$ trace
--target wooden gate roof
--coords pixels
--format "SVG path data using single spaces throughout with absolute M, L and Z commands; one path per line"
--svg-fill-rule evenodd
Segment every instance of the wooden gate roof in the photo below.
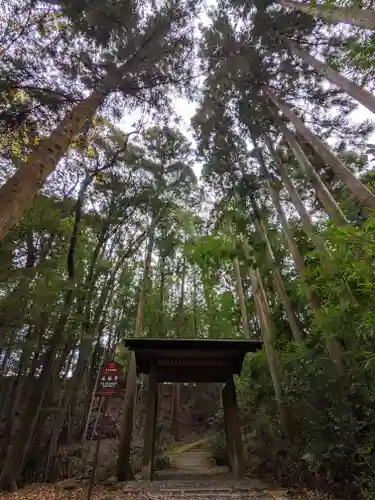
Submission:
M 184 339 L 133 338 L 125 340 L 125 345 L 136 354 L 137 374 L 149 374 L 152 365 L 156 366 L 158 382 L 225 382 L 232 374 L 240 374 L 245 354 L 251 352 L 256 352 L 262 348 L 263 342 L 255 340 Z

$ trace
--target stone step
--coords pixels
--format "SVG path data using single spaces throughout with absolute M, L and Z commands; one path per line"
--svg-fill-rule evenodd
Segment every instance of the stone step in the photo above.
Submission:
M 124 490 L 124 500 L 138 498 L 138 497 L 151 500 L 172 500 L 176 499 L 197 500 L 215 500 L 286 500 L 291 497 L 285 495 L 285 491 L 275 490 L 262 490 L 246 489 L 234 491 L 233 489 L 220 489 L 214 488 L 210 490 L 195 488 L 190 489 L 174 488 L 160 488 L 159 490 L 147 491 L 140 489 Z
M 124 488 L 125 500 L 130 493 L 132 500 L 139 496 L 145 499 L 148 498 L 155 500 L 172 500 L 174 499 L 201 500 L 205 499 L 210 500 L 218 499 L 216 500 L 285 500 L 288 498 L 286 489 L 276 489 L 271 485 L 265 483 L 255 478 L 245 478 L 241 480 L 237 480 L 229 479 L 221 476 L 213 480 L 207 479 L 200 480 L 196 477 L 194 481 L 190 480 L 179 479 L 149 482 L 143 481 L 128 483 Z
M 162 493 L 166 492 L 167 493 L 177 493 L 181 492 L 186 493 L 201 493 L 199 492 L 208 493 L 212 492 L 219 493 L 233 493 L 233 489 L 231 488 L 209 488 L 211 489 L 205 488 L 184 488 L 186 489 L 180 488 L 173 488 L 167 487 L 165 488 L 161 488 L 160 491 Z
M 170 497 L 171 493 L 170 492 L 164 497 L 167 499 L 171 498 L 175 499 L 177 498 L 193 500 L 200 500 L 204 499 L 213 500 L 215 499 L 220 500 L 243 500 L 253 498 L 254 500 L 257 498 L 260 500 L 265 500 L 268 498 L 263 496 L 264 497 L 256 496 L 258 497 L 251 496 L 250 498 L 249 494 L 244 494 L 229 492 L 226 493 L 222 492 L 199 492 L 193 493 L 185 492 L 173 493 L 173 497 Z M 163 496 L 160 497 L 163 498 Z
M 166 494 L 168 498 L 175 498 L 181 496 L 189 498 L 226 498 L 240 499 L 247 498 L 268 498 L 270 497 L 261 491 L 251 490 L 248 488 L 239 488 L 235 490 L 232 488 L 219 488 L 215 487 L 210 489 L 202 488 L 190 488 L 186 489 L 168 488 L 162 488 L 159 490 L 160 494 Z
M 149 494 L 149 498 L 160 500 L 182 499 L 195 500 L 204 500 L 202 499 L 213 500 L 215 499 L 220 500 L 273 500 L 275 497 L 270 496 L 262 492 L 248 491 L 239 492 L 214 490 L 209 491 L 199 490 L 201 491 L 172 490 L 162 490 Z M 125 500 L 127 499 L 127 495 L 130 495 L 129 500 L 134 498 L 134 494 L 139 492 L 131 491 L 126 491 L 124 497 Z M 145 498 L 144 493 L 141 498 Z

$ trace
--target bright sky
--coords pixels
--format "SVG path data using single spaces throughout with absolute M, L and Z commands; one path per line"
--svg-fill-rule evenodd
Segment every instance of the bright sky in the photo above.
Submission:
M 191 119 L 195 113 L 197 105 L 195 102 L 190 102 L 186 99 L 178 98 L 173 101 L 174 110 L 176 114 L 181 120 L 178 127 L 185 136 L 194 144 L 193 133 L 191 125 Z M 129 114 L 120 121 L 120 128 L 127 132 L 128 132 L 134 129 L 134 123 L 141 119 L 141 114 L 140 110 L 135 110 L 133 113 Z M 199 177 L 201 169 L 200 165 L 197 162 L 193 167 L 195 174 Z M 144 122 L 145 129 L 146 128 L 155 124 L 151 120 Z
M 350 115 L 350 117 L 354 123 L 360 123 L 368 119 L 373 120 L 375 119 L 375 118 L 374 114 L 369 111 L 368 109 L 361 105 L 358 105 L 358 109 L 354 110 Z M 375 134 L 373 134 L 373 138 L 374 136 Z
M 179 116 L 181 120 L 179 127 L 182 133 L 194 144 L 193 133 L 191 125 L 191 119 L 194 115 L 196 110 L 196 104 L 185 99 L 179 98 L 174 100 L 174 108 L 177 116 Z M 361 105 L 358 105 L 358 108 L 351 113 L 348 117 L 355 123 L 360 123 L 368 119 L 373 120 L 375 117 L 368 109 Z M 140 110 L 135 111 L 120 122 L 120 127 L 127 132 L 133 129 L 133 123 L 140 119 Z M 196 175 L 199 176 L 201 171 L 201 166 L 198 162 L 194 164 L 193 169 Z M 375 131 L 370 138 L 370 142 L 375 143 Z M 145 122 L 145 126 L 152 125 L 154 124 L 150 121 L 149 123 Z

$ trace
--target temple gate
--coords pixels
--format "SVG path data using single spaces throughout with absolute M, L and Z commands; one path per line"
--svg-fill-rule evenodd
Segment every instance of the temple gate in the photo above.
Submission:
M 178 339 L 164 339 L 136 338 L 126 340 L 125 344 L 132 353 L 130 364 L 128 369 L 123 419 L 126 423 L 125 428 L 126 438 L 121 440 L 123 446 L 119 453 L 120 461 L 118 475 L 121 480 L 128 479 L 125 460 L 128 464 L 132 436 L 135 399 L 135 384 L 136 376 L 140 374 L 146 374 L 149 378 L 143 453 L 142 471 L 143 479 L 152 481 L 154 469 L 155 430 L 157 417 L 158 399 L 158 383 L 168 382 L 177 383 L 191 382 L 202 383 L 223 383 L 222 399 L 227 447 L 231 471 L 235 479 L 243 476 L 245 469 L 240 425 L 236 394 L 233 376 L 241 373 L 243 361 L 246 353 L 259 351 L 262 347 L 262 342 L 246 340 Z

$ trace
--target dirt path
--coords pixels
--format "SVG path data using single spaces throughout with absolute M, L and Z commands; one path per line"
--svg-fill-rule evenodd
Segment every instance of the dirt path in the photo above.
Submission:
M 218 475 L 230 477 L 229 471 L 226 466 L 217 466 L 212 459 L 208 450 L 203 445 L 195 448 L 189 449 L 181 453 L 171 454 L 169 456 L 171 464 L 171 468 L 164 471 L 158 471 L 157 476 L 161 478 L 174 472 L 181 476 L 190 476 L 194 475 L 199 476 L 211 476 Z

